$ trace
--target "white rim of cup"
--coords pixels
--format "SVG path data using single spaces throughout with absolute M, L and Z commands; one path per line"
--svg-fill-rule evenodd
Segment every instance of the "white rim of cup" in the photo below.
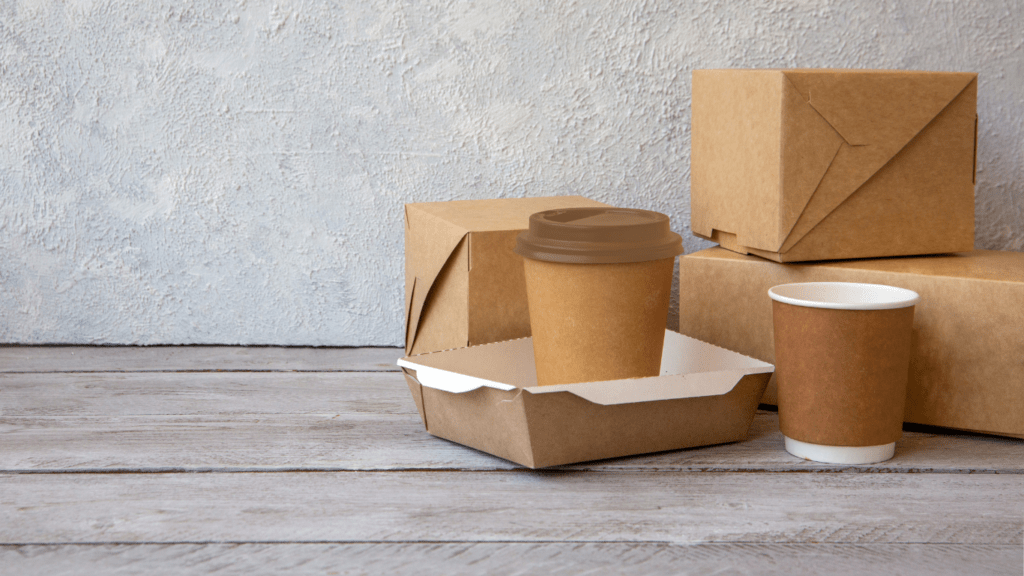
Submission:
M 768 290 L 769 295 L 773 300 L 797 306 L 818 308 L 852 310 L 877 310 L 903 308 L 916 305 L 920 301 L 920 297 L 915 291 L 886 285 L 874 284 L 838 282 L 810 282 L 778 285 Z

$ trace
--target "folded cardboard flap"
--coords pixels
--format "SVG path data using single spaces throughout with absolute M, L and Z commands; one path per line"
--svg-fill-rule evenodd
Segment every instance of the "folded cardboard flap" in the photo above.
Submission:
M 423 386 L 458 394 L 484 387 L 506 390 L 518 388 L 531 394 L 569 393 L 597 404 L 609 405 L 722 395 L 729 393 L 746 375 L 769 373 L 774 369 L 772 365 L 667 330 L 662 359 L 662 375 L 655 377 L 537 387 L 531 338 L 527 338 L 408 357 L 398 360 L 398 366 L 415 371 L 414 379 Z
M 614 405 L 725 395 L 732 391 L 747 373 L 741 370 L 724 371 L 700 374 L 677 374 L 655 377 L 544 386 L 524 389 L 524 391 L 535 394 L 566 392 L 594 403 L 607 406 Z
M 924 130 L 966 90 L 976 82 L 976 73 L 912 74 L 895 72 L 827 75 L 794 71 L 784 75 L 806 101 L 806 106 L 815 110 L 830 129 L 822 129 L 821 141 L 830 141 L 837 133 L 842 141 L 809 199 L 804 204 L 797 221 L 783 233 L 787 236 L 784 243 L 774 251 L 787 252 L 889 162 Z M 974 104 L 972 91 L 970 105 Z
M 693 73 L 692 228 L 695 234 L 742 253 L 751 253 L 779 261 L 898 255 L 969 249 L 973 233 L 973 188 L 975 161 L 967 158 L 975 143 L 977 74 L 863 70 L 698 70 Z M 951 205 L 921 209 L 921 218 L 944 230 L 945 240 L 937 243 L 925 232 L 905 238 L 901 247 L 891 238 L 887 250 L 869 243 L 859 247 L 837 230 L 878 219 L 863 211 L 865 202 L 850 204 L 855 196 L 874 195 L 868 204 L 891 203 L 905 212 L 916 208 L 924 190 Z M 934 182 L 915 177 L 937 171 L 942 175 Z M 924 164 L 912 151 L 927 146 Z M 919 181 L 918 187 L 910 186 L 903 178 Z
M 465 276 L 458 279 L 459 288 L 463 293 L 437 297 L 438 286 L 446 275 L 452 276 L 452 283 L 457 276 L 455 268 L 465 266 L 467 272 L 473 266 L 474 235 L 481 232 L 507 232 L 527 229 L 530 214 L 544 210 L 580 206 L 606 206 L 580 196 L 550 197 L 415 203 L 405 205 L 405 269 L 406 355 L 417 349 L 437 350 L 437 342 L 471 344 L 468 323 L 470 318 L 469 302 L 472 298 Z M 499 324 L 503 321 L 525 323 L 525 307 L 506 310 L 499 304 L 497 311 L 486 305 L 500 299 L 492 294 L 483 295 L 475 308 L 478 314 L 496 314 L 503 311 L 512 316 L 522 315 L 524 319 L 513 318 L 495 319 Z M 432 315 L 433 329 L 444 333 L 420 342 L 427 315 Z M 501 327 L 489 330 L 487 326 L 476 327 L 485 338 L 492 333 L 502 333 Z M 507 243 L 507 238 L 477 238 L 493 249 L 492 242 Z M 431 310 L 439 305 L 439 301 L 444 310 Z M 496 266 L 507 266 L 504 261 Z
M 405 339 L 407 354 L 413 349 L 422 314 L 437 278 L 445 267 L 451 260 L 454 253 L 467 234 L 467 230 L 453 225 L 426 211 L 418 210 L 415 205 L 407 205 L 405 211 L 406 253 L 406 293 L 405 297 L 407 318 Z M 416 212 L 416 216 L 410 216 L 410 207 Z

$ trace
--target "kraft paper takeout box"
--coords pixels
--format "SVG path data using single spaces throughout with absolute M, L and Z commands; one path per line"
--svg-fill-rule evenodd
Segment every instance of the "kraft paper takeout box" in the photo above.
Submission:
M 534 468 L 743 440 L 773 369 L 772 365 L 666 330 L 661 376 L 634 379 L 544 386 L 537 386 L 531 338 L 527 338 L 406 357 L 399 361 L 428 433 Z
M 773 286 L 790 283 L 827 281 L 883 284 L 913 290 L 922 298 L 916 306 L 905 421 L 1024 438 L 1024 252 L 978 251 L 957 254 L 804 264 L 779 264 L 715 247 L 680 258 L 680 332 L 774 364 L 772 305 L 767 292 Z M 762 401 L 777 404 L 774 377 Z
M 754 254 L 780 262 L 879 257 L 973 250 L 977 74 L 969 73 L 844 70 L 696 70 L 692 77 L 691 226 L 694 233 L 737 252 Z
M 551 209 L 607 205 L 579 196 L 478 200 L 405 204 L 405 272 L 406 354 L 436 351 L 529 336 L 530 330 L 522 257 L 513 252 L 517 235 L 528 227 L 530 214 Z

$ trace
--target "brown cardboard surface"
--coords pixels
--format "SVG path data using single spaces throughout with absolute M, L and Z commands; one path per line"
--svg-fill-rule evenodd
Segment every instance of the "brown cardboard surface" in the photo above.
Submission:
M 714 247 L 680 258 L 680 332 L 767 362 L 774 362 L 772 308 L 767 289 L 780 284 L 819 281 L 860 282 L 891 285 L 916 291 L 923 300 L 916 306 L 910 374 L 904 420 L 908 422 L 1019 437 L 1024 431 L 1024 359 L 1024 252 L 975 251 L 944 255 L 784 265 Z M 762 402 L 777 404 L 776 386 L 771 382 Z
M 773 301 L 774 333 L 780 428 L 787 437 L 808 443 L 831 446 L 877 446 L 894 442 L 901 437 L 907 385 L 914 307 L 879 310 L 841 310 L 798 306 Z
M 571 264 L 525 259 L 524 263 L 538 381 L 540 385 L 549 385 L 653 376 L 659 373 L 665 328 L 670 300 L 674 257 L 651 261 L 610 264 Z
M 751 253 L 782 262 L 940 253 L 973 249 L 973 190 L 976 143 L 976 75 L 967 73 L 842 70 L 700 70 L 693 73 L 691 188 L 692 229 L 694 233 L 740 253 Z
M 405 209 L 405 271 L 406 353 L 417 353 L 446 349 L 530 335 L 521 257 L 512 252 L 516 235 L 528 227 L 528 218 L 533 213 L 556 208 L 606 205 L 578 196 L 462 201 L 406 204 Z
M 648 378 L 537 387 L 532 341 L 528 338 L 406 357 L 399 361 L 414 397 L 422 396 L 424 425 L 429 433 L 533 468 L 741 440 L 747 432 L 772 369 L 771 365 L 674 333 L 665 332 L 661 375 Z

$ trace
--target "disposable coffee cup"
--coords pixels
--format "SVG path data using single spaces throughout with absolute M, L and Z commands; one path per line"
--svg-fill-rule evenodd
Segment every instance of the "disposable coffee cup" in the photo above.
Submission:
M 523 256 L 528 303 L 538 384 L 551 385 L 655 376 L 659 375 L 670 296 L 674 258 L 683 252 L 681 237 L 670 230 L 668 216 L 652 211 L 606 207 L 554 209 L 530 216 L 529 229 L 518 236 L 515 252 Z
M 775 351 L 780 427 L 785 439 L 786 450 L 796 456 L 815 461 L 843 464 L 866 464 L 889 460 L 894 454 L 896 441 L 901 437 L 911 350 L 914 307 L 920 298 L 916 292 L 900 288 L 872 284 L 817 282 L 780 285 L 768 290 L 773 303 Z

